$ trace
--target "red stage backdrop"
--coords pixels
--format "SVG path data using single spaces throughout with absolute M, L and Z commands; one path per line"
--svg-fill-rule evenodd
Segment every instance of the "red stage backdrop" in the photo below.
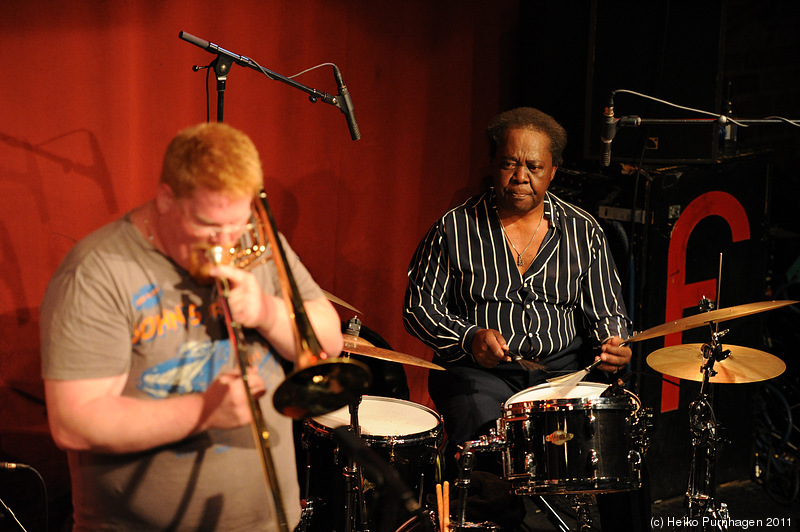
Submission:
M 5 65 L 0 98 L 0 387 L 20 384 L 39 389 L 38 309 L 46 284 L 62 258 L 78 239 L 149 198 L 157 182 L 163 149 L 178 129 L 206 120 L 206 71 L 192 72 L 192 65 L 207 65 L 215 56 L 177 37 L 181 30 L 253 59 L 269 70 L 288 77 L 323 62 L 337 64 L 351 93 L 363 139 L 352 142 L 343 115 L 333 105 L 310 103 L 304 93 L 239 65 L 232 66 L 225 91 L 224 121 L 247 132 L 259 147 L 265 168 L 267 193 L 278 225 L 323 288 L 361 310 L 360 320 L 385 338 L 395 350 L 430 359 L 430 351 L 404 331 L 400 317 L 407 265 L 419 239 L 440 213 L 482 187 L 487 158 L 482 128 L 491 115 L 510 106 L 518 2 L 439 1 L 365 2 L 357 0 L 241 1 L 224 4 L 208 1 L 130 1 L 39 2 L 8 0 L 0 3 L 0 37 Z M 334 73 L 329 65 L 299 76 L 297 82 L 335 95 Z M 412 400 L 427 405 L 426 370 L 406 366 Z M 212 71 L 208 84 L 210 119 L 216 119 L 216 82 Z M 342 320 L 354 314 L 340 308 Z

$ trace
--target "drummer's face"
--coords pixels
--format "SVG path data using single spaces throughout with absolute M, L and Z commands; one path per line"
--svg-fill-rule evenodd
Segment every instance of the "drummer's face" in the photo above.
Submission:
M 503 141 L 498 146 L 497 152 L 492 162 L 493 181 L 499 209 L 514 214 L 524 214 L 534 210 L 542 203 L 545 193 L 555 174 L 557 166 L 552 164 L 551 141 L 546 134 L 536 130 L 516 128 L 508 130 Z

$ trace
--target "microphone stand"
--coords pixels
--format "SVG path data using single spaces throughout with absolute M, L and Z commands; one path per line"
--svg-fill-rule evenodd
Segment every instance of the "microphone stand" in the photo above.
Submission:
M 608 166 L 610 162 L 610 145 L 618 127 L 636 127 L 653 124 L 662 125 L 714 125 L 721 128 L 734 127 L 738 125 L 744 126 L 768 124 L 791 124 L 800 127 L 800 120 L 775 118 L 751 119 L 732 118 L 723 114 L 713 118 L 642 118 L 636 115 L 624 116 L 618 118 L 608 117 L 604 112 L 604 121 L 609 122 L 605 126 L 607 131 L 602 138 L 604 145 L 604 153 L 601 166 Z
M 724 115 L 720 115 L 715 118 L 687 118 L 683 119 L 647 118 L 641 118 L 635 115 L 630 116 L 625 116 L 615 119 L 617 127 L 637 127 L 641 125 L 652 124 L 684 124 L 693 125 L 714 124 L 724 126 L 729 123 L 745 125 L 755 125 L 781 123 L 789 123 L 795 125 L 800 126 L 800 120 L 792 119 L 764 118 L 766 119 L 749 119 L 731 118 Z
M 351 117 L 352 111 L 352 103 L 346 88 L 341 80 L 341 75 L 337 66 L 333 66 L 336 80 L 340 90 L 340 94 L 336 96 L 304 85 L 291 79 L 263 67 L 248 57 L 231 52 L 214 44 L 183 31 L 181 31 L 178 37 L 218 56 L 212 63 L 217 80 L 217 121 L 222 123 L 224 111 L 224 94 L 226 86 L 227 76 L 233 63 L 256 70 L 272 80 L 281 82 L 308 94 L 310 102 L 315 103 L 319 101 L 335 106 L 348 117 L 348 122 L 353 140 L 360 138 L 360 133 L 357 126 Z

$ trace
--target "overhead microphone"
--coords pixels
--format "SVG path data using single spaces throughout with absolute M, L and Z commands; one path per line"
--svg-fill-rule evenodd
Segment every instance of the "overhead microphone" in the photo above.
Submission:
M 181 30 L 179 38 L 197 46 L 213 54 L 217 54 L 219 61 L 220 55 L 228 59 L 218 64 L 219 72 L 226 73 L 232 61 L 242 66 L 249 67 L 266 75 L 271 79 L 278 80 L 309 93 L 312 103 L 320 100 L 337 106 L 345 116 L 352 140 L 360 140 L 361 134 L 355 116 L 353 103 L 338 67 L 333 65 L 335 78 L 338 90 L 338 95 L 334 97 L 327 93 L 323 93 L 300 84 L 290 79 L 263 68 L 250 58 L 232 52 L 204 39 L 197 37 Z M 205 67 L 194 65 L 193 70 L 198 71 Z
M 334 64 L 334 74 L 338 90 L 339 102 L 339 108 L 345 115 L 346 121 L 353 141 L 361 139 L 360 131 L 354 114 L 354 107 L 348 90 L 345 84 L 344 84 L 342 76 L 338 68 Z
M 601 167 L 608 167 L 611 159 L 611 143 L 616 133 L 617 121 L 614 117 L 614 109 L 613 92 L 612 92 L 603 113 L 603 127 L 601 139 L 603 145 L 603 149 L 601 159 Z

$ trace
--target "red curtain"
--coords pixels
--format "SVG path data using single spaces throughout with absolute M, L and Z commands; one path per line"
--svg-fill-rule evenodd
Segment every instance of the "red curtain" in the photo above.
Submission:
M 309 102 L 305 93 L 234 64 L 226 81 L 224 121 L 247 132 L 258 144 L 266 172 L 266 187 L 277 224 L 323 288 L 361 310 L 363 323 L 383 336 L 395 350 L 429 359 L 432 353 L 403 330 L 401 311 L 407 265 L 419 239 L 440 213 L 482 187 L 487 157 L 481 130 L 490 116 L 508 107 L 518 6 L 516 0 L 365 2 L 358 0 L 245 1 L 224 3 L 207 1 L 130 1 L 38 2 L 7 0 L 0 3 L 0 37 L 4 65 L 0 96 L 0 383 L 39 383 L 38 308 L 47 282 L 66 252 L 84 235 L 148 199 L 154 190 L 165 145 L 179 129 L 206 120 L 208 87 L 210 118 L 216 120 L 217 94 L 213 71 L 206 88 L 206 70 L 193 72 L 192 65 L 207 65 L 215 56 L 177 37 L 181 30 L 251 59 L 285 77 L 322 63 L 337 64 L 351 93 L 363 139 L 352 142 L 343 115 L 334 106 Z M 295 78 L 304 85 L 335 95 L 336 86 L 330 65 Z M 427 405 L 426 370 L 406 366 L 412 400 Z M 340 308 L 343 320 L 354 313 Z

